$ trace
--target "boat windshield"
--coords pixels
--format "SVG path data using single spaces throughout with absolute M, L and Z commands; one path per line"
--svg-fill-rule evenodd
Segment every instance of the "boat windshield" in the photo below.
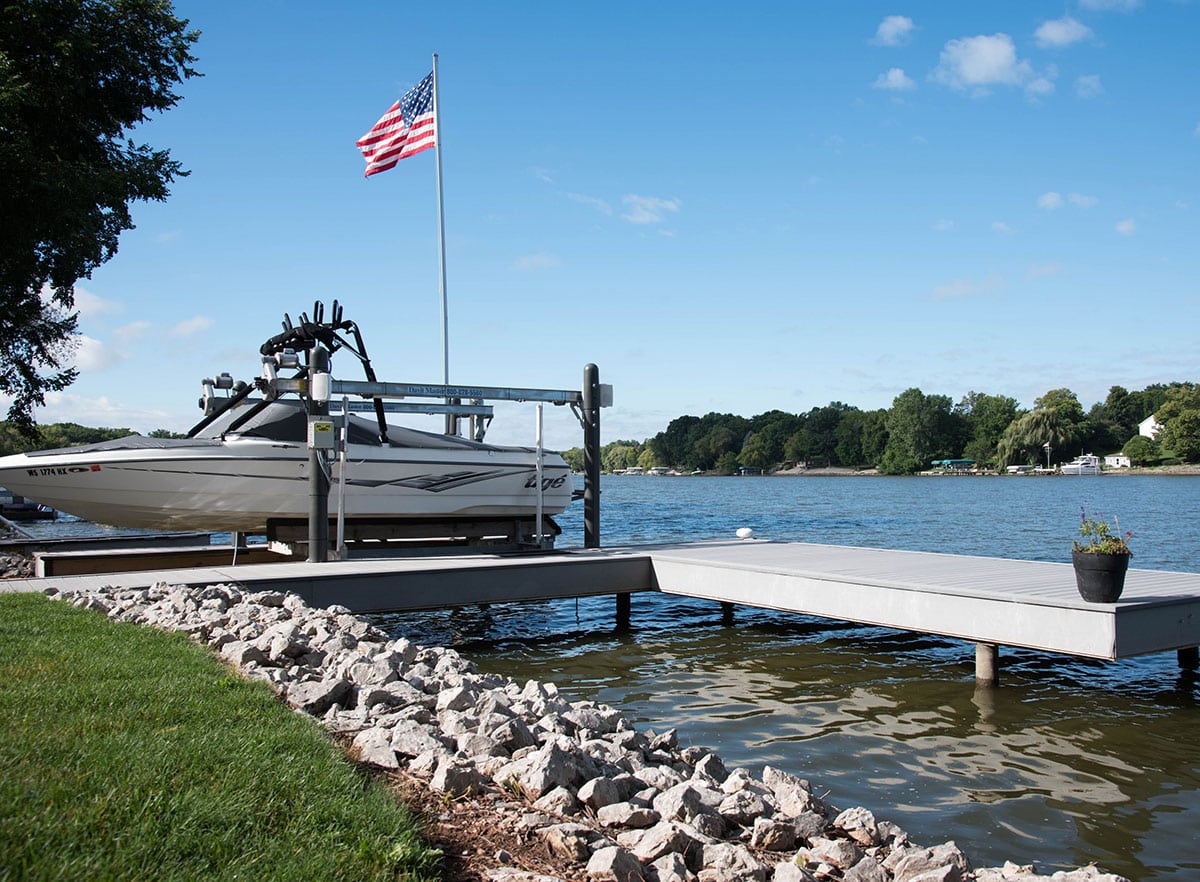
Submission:
M 306 444 L 308 418 L 301 401 L 278 401 L 266 402 L 261 399 L 246 399 L 230 407 L 196 434 L 195 438 L 217 440 L 223 437 L 241 437 L 260 438 L 289 443 Z M 518 447 L 500 447 L 457 437 L 388 425 L 388 446 L 409 448 L 519 450 L 530 449 Z M 349 424 L 349 444 L 382 447 L 375 421 L 351 414 Z M 343 417 L 336 415 L 332 419 L 340 426 Z

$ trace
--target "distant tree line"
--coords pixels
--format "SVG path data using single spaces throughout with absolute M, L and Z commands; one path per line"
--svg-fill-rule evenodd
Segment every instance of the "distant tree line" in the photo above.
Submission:
M 1120 450 L 1136 465 L 1200 461 L 1200 386 L 1194 383 L 1155 384 L 1134 392 L 1113 385 L 1105 400 L 1085 411 L 1074 391 L 1064 388 L 1049 390 L 1025 410 L 1010 396 L 970 392 L 955 404 L 950 397 L 910 388 L 894 398 L 891 408 L 867 411 L 836 401 L 799 415 L 774 410 L 749 418 L 727 413 L 677 417 L 665 430 L 642 442 L 623 440 L 602 447 L 602 468 L 608 472 L 638 466 L 731 474 L 741 469 L 769 470 L 792 464 L 820 467 L 874 468 L 885 474 L 911 474 L 928 469 L 935 459 L 969 459 L 980 467 L 1001 469 L 1013 464 L 1044 465 L 1047 461 L 1045 445 L 1050 444 L 1050 464 L 1070 460 L 1082 452 L 1109 453 Z M 1139 423 L 1153 415 L 1160 427 L 1154 439 L 1138 435 Z M 583 450 L 576 448 L 563 453 L 573 469 L 583 469 Z

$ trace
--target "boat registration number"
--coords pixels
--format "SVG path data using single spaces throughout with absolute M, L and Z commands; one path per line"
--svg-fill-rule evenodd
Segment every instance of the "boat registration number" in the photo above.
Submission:
M 89 466 L 53 467 L 47 467 L 35 469 L 27 469 L 28 476 L 33 477 L 60 476 L 84 472 L 93 472 L 102 470 L 100 465 L 93 465 Z

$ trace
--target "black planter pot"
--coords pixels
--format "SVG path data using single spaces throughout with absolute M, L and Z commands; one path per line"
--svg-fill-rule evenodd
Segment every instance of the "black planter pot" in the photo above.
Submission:
M 1083 599 L 1090 602 L 1107 603 L 1115 603 L 1122 593 L 1130 556 L 1126 554 L 1102 554 L 1073 551 L 1072 555 L 1078 590 Z

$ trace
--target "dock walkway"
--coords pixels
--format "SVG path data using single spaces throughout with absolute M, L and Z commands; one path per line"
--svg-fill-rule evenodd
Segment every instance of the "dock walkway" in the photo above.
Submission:
M 963 639 L 977 645 L 977 678 L 994 682 L 997 647 L 1003 645 L 1109 660 L 1174 649 L 1189 660 L 1200 643 L 1200 574 L 1129 569 L 1122 599 L 1116 604 L 1087 603 L 1078 596 L 1071 564 L 797 543 L 719 541 L 682 544 L 560 551 L 542 555 L 507 556 L 482 554 L 308 563 L 298 562 L 18 580 L 0 584 L 0 591 L 83 588 L 115 584 L 136 588 L 162 581 L 178 584 L 238 583 L 248 589 L 295 591 L 313 605 L 341 604 L 357 612 L 402 611 L 480 604 L 655 591 Z

